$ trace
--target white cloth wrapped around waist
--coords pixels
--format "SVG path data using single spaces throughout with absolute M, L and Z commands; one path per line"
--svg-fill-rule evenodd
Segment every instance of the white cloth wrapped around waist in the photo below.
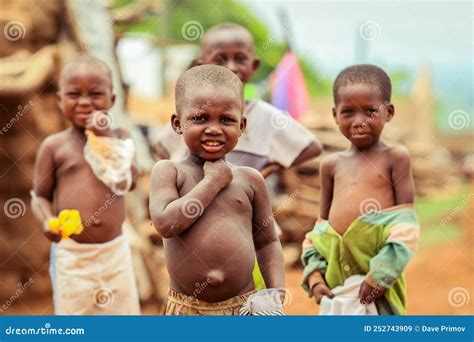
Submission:
M 61 315 L 131 315 L 140 313 L 138 294 L 132 266 L 131 253 L 128 241 L 125 236 L 122 235 L 108 242 L 95 244 L 79 243 L 71 239 L 63 239 L 58 244 L 54 244 L 54 256 L 52 256 L 52 276 L 54 295 L 55 313 Z
M 335 296 L 331 299 L 326 296 L 322 296 L 319 315 L 378 315 L 378 312 L 374 302 L 367 304 L 360 303 L 359 295 L 360 287 L 365 278 L 361 275 L 353 275 L 345 280 L 344 285 L 338 286 L 331 290 Z

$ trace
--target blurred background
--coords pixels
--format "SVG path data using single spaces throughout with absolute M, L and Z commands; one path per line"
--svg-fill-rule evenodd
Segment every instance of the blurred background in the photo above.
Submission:
M 49 275 L 49 243 L 42 235 L 28 205 L 37 148 L 45 137 L 68 126 L 54 102 L 59 72 L 64 62 L 78 54 L 91 54 L 106 61 L 113 70 L 115 91 L 119 97 L 112 111 L 115 125 L 131 127 L 137 148 L 141 173 L 138 189 L 127 195 L 128 215 L 125 230 L 131 241 L 142 306 L 145 315 L 162 313 L 168 283 L 161 238 L 151 224 L 148 213 L 149 172 L 158 158 L 155 148 L 156 139 L 174 111 L 174 85 L 177 78 L 200 55 L 199 40 L 208 28 L 221 22 L 235 22 L 247 27 L 255 37 L 256 52 L 262 66 L 244 92 L 247 98 L 261 98 L 279 107 L 289 94 L 276 89 L 298 88 L 299 96 L 290 100 L 298 104 L 297 109 L 281 107 L 312 131 L 324 144 L 324 155 L 349 147 L 332 120 L 332 82 L 341 69 L 353 63 L 374 63 L 385 69 L 392 79 L 396 116 L 383 133 L 385 142 L 405 145 L 411 152 L 417 193 L 416 206 L 422 229 L 419 250 L 406 270 L 408 281 L 408 314 L 473 314 L 473 259 L 474 202 L 473 27 L 472 2 L 441 1 L 228 1 L 166 0 L 66 1 L 0 0 L 0 255 L 0 314 L 49 314 L 53 313 Z M 289 299 L 287 314 L 317 314 L 317 306 L 299 286 L 301 280 L 300 245 L 305 233 L 311 229 L 319 213 L 319 158 L 279 174 L 281 193 L 272 197 L 275 218 L 283 229 L 281 240 L 284 248 Z

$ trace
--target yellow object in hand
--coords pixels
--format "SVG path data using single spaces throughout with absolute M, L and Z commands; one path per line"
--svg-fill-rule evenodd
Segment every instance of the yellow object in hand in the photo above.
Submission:
M 63 209 L 59 214 L 58 218 L 52 218 L 48 220 L 48 224 L 51 232 L 60 234 L 64 238 L 68 238 L 74 234 L 80 234 L 83 230 L 83 226 L 81 220 L 80 215 L 78 210 L 73 210 Z

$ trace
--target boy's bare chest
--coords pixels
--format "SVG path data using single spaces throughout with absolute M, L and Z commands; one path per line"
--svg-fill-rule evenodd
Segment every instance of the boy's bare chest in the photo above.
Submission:
M 58 176 L 73 175 L 83 176 L 92 172 L 90 167 L 85 160 L 83 152 L 84 147 L 84 143 L 79 142 L 79 143 L 67 142 L 59 148 L 56 153 L 55 156 L 56 173 Z
M 348 188 L 355 191 L 359 189 L 369 188 L 392 187 L 392 180 L 390 166 L 384 158 L 379 158 L 378 160 L 374 160 L 366 159 L 367 160 L 346 161 L 342 163 L 339 163 L 335 169 L 334 176 L 334 183 L 335 189 Z
M 252 211 L 252 190 L 249 184 L 241 179 L 235 177 L 230 184 L 219 192 L 214 199 L 211 204 L 205 211 L 218 211 L 223 213 L 233 211 L 237 211 L 243 214 L 247 211 Z M 181 188 L 178 189 L 180 197 L 185 195 L 194 189 L 202 179 L 199 175 L 186 175 L 186 178 L 183 182 Z

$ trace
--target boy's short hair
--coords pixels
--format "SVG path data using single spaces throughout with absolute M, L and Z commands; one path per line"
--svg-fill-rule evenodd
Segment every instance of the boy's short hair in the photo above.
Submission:
M 226 23 L 218 24 L 207 30 L 201 40 L 201 46 L 208 44 L 211 39 L 213 34 L 220 31 L 227 31 L 225 30 L 231 31 L 240 32 L 239 31 L 248 38 L 251 45 L 252 53 L 254 50 L 254 40 L 253 36 L 249 30 L 244 27 L 240 25 L 235 23 L 228 22 Z
M 338 101 L 338 92 L 340 88 L 348 85 L 361 83 L 363 84 L 372 85 L 376 87 L 380 90 L 383 100 L 390 103 L 392 87 L 390 79 L 386 72 L 381 68 L 377 66 L 369 64 L 359 64 L 350 66 L 341 71 L 336 78 L 333 85 L 333 94 L 335 105 Z
M 181 75 L 177 81 L 175 89 L 175 98 L 177 113 L 179 114 L 188 101 L 187 96 L 187 89 L 195 87 L 204 88 L 209 87 L 213 88 L 226 87 L 233 90 L 241 103 L 243 109 L 243 85 L 239 77 L 227 68 L 215 65 L 199 65 L 189 69 Z
M 66 62 L 61 71 L 59 83 L 60 88 L 65 77 L 70 70 L 76 69 L 80 67 L 94 67 L 100 70 L 105 76 L 105 80 L 109 83 L 111 88 L 113 83 L 112 80 L 112 74 L 111 70 L 107 64 L 103 61 L 93 56 L 87 55 L 81 55 Z

